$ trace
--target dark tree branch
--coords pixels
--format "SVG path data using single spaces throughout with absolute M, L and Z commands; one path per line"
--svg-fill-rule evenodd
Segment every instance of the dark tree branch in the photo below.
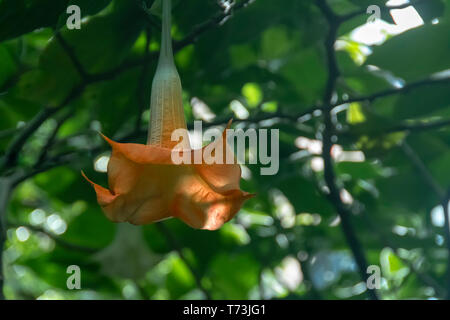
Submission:
M 191 264 L 183 252 L 183 248 L 182 247 L 177 240 L 170 231 L 164 224 L 164 222 L 159 222 L 155 224 L 155 225 L 160 232 L 165 236 L 169 244 L 178 254 L 190 271 L 194 278 L 196 282 L 197 286 L 204 294 L 207 299 L 210 300 L 212 299 L 211 295 L 208 290 L 206 290 L 201 282 L 201 275 L 195 269 Z
M 29 122 L 26 125 L 20 132 L 18 136 L 14 138 L 12 142 L 6 151 L 4 158 L 0 166 L 0 169 L 5 169 L 15 165 L 19 154 L 23 146 L 27 140 L 41 125 L 44 122 L 53 114 L 57 111 L 55 108 L 44 108 Z
M 450 128 L 450 119 L 441 119 L 443 120 L 427 121 L 420 121 L 408 122 L 397 125 L 387 128 L 382 128 L 378 131 L 370 131 L 369 134 L 376 136 L 382 136 L 393 133 L 398 132 L 406 132 L 410 134 L 418 133 L 429 130 L 437 130 L 448 127 Z M 354 137 L 360 133 L 352 132 L 351 128 L 335 131 L 342 137 Z
M 78 150 L 76 151 L 63 153 L 51 158 L 47 158 L 42 164 L 29 170 L 18 170 L 15 178 L 12 178 L 12 185 L 15 187 L 24 181 L 33 177 L 36 175 L 61 166 L 70 164 L 80 160 L 80 155 L 84 153 L 94 152 L 97 150 L 102 150 L 98 147 L 86 150 Z
M 430 85 L 442 84 L 446 84 L 450 83 L 450 76 L 445 77 L 435 78 L 428 78 L 413 82 L 407 84 L 402 87 L 398 88 L 394 88 L 385 90 L 369 95 L 357 97 L 353 97 L 346 99 L 340 99 L 335 103 L 331 104 L 331 107 L 335 107 L 343 104 L 357 102 L 362 102 L 366 101 L 368 102 L 372 102 L 377 99 L 382 98 L 388 97 L 394 95 L 405 94 L 409 92 L 414 89 L 425 86 Z
M 340 191 L 336 183 L 336 179 L 331 154 L 331 150 L 333 143 L 332 139 L 334 128 L 331 112 L 333 107 L 331 106 L 334 92 L 335 92 L 336 82 L 339 76 L 339 69 L 337 63 L 334 46 L 337 37 L 337 33 L 339 26 L 339 20 L 325 0 L 316 0 L 317 5 L 327 20 L 329 25 L 329 30 L 325 42 L 327 66 L 328 66 L 328 78 L 323 98 L 323 116 L 325 127 L 322 140 L 323 144 L 322 156 L 324 161 L 324 173 L 325 181 L 329 190 L 328 198 L 335 208 L 341 220 L 342 230 L 355 259 L 362 280 L 366 283 L 368 279 L 367 268 L 368 264 L 361 244 L 357 237 L 351 222 L 351 214 L 340 198 Z M 369 297 L 375 300 L 379 298 L 374 290 L 368 290 Z
M 431 121 L 426 122 L 408 123 L 399 125 L 388 129 L 387 132 L 389 133 L 403 131 L 407 131 L 412 133 L 417 132 L 422 132 L 422 131 L 438 129 L 445 127 L 450 126 L 450 119 L 445 119 L 441 120 Z

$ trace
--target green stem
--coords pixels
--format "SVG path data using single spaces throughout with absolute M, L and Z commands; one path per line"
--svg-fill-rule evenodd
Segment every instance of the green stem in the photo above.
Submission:
M 158 64 L 173 64 L 173 51 L 172 47 L 171 26 L 171 0 L 163 0 L 162 28 L 162 35 L 160 55 Z

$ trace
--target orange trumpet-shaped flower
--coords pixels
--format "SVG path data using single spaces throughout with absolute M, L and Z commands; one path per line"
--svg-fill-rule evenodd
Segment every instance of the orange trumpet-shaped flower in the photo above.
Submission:
M 183 158 L 194 159 L 195 151 L 190 149 L 190 143 L 186 137 L 181 143 L 171 140 L 172 132 L 177 129 L 186 129 L 186 125 L 181 97 L 181 83 L 173 59 L 170 31 L 170 0 L 163 0 L 163 23 L 161 51 L 156 73 L 152 84 L 151 103 L 151 120 L 149 125 L 147 145 L 115 142 L 104 137 L 113 149 L 108 166 L 108 189 L 96 184 L 83 175 L 93 186 L 97 195 L 97 200 L 107 217 L 114 222 L 128 222 L 139 225 L 155 222 L 170 217 L 177 217 L 194 228 L 214 230 L 219 228 L 236 214 L 245 200 L 253 196 L 240 190 L 239 184 L 241 172 L 239 164 L 204 164 L 212 162 L 205 159 L 203 164 L 175 164 L 172 157 L 175 152 Z M 228 148 L 225 135 L 208 146 L 225 152 Z

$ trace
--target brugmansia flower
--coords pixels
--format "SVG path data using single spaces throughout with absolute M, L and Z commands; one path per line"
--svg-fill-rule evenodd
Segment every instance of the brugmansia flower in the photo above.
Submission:
M 212 163 L 205 158 L 202 164 L 175 164 L 172 160 L 173 152 L 193 160 L 195 151 L 190 149 L 189 139 L 185 138 L 181 143 L 171 140 L 172 132 L 177 129 L 187 129 L 182 104 L 181 82 L 174 63 L 170 30 L 170 0 L 163 0 L 163 21 L 161 50 L 156 73 L 152 84 L 151 101 L 151 119 L 148 132 L 148 144 L 118 143 L 104 137 L 113 149 L 108 166 L 108 176 L 109 190 L 96 184 L 83 175 L 93 186 L 97 195 L 97 200 L 107 217 L 113 222 L 128 222 L 138 225 L 150 223 L 175 216 L 194 228 L 214 230 L 219 228 L 236 214 L 245 200 L 253 196 L 240 190 L 239 184 L 241 173 L 240 167 L 237 163 L 227 164 Z M 228 146 L 224 134 L 221 139 L 217 139 L 205 148 L 215 147 L 215 150 L 226 150 Z

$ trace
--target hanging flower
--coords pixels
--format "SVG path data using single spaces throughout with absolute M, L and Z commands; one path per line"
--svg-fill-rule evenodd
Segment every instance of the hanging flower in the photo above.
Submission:
M 177 217 L 194 228 L 214 230 L 219 228 L 236 214 L 245 200 L 253 196 L 240 190 L 239 184 L 241 173 L 240 167 L 237 163 L 229 164 L 219 164 L 206 161 L 201 164 L 175 164 L 172 159 L 175 152 L 182 158 L 194 159 L 195 150 L 191 150 L 188 136 L 179 143 L 170 139 L 175 129 L 187 129 L 182 102 L 181 82 L 174 63 L 170 30 L 170 0 L 164 0 L 163 7 L 162 45 L 156 73 L 152 83 L 151 102 L 151 120 L 149 124 L 148 145 L 115 142 L 103 136 L 113 149 L 108 166 L 108 189 L 96 184 L 83 175 L 93 186 L 97 195 L 97 200 L 107 217 L 114 222 L 128 222 L 138 225 L 147 224 L 171 217 Z M 224 135 L 202 149 L 202 155 L 205 148 L 227 151 L 228 146 Z

